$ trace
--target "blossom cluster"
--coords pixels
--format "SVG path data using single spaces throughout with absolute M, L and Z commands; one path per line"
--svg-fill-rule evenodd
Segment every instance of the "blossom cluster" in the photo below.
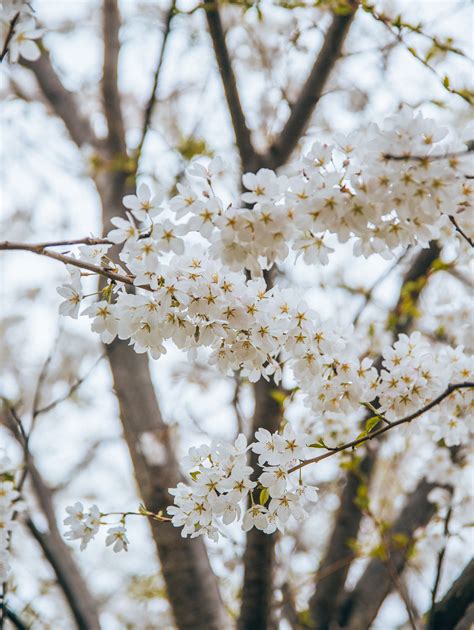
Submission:
M 89 543 L 96 535 L 102 525 L 107 525 L 100 519 L 109 515 L 101 513 L 97 505 L 92 505 L 87 512 L 81 502 L 76 502 L 75 504 L 66 508 L 67 516 L 63 521 L 65 525 L 69 527 L 64 536 L 71 541 L 79 540 L 81 551 L 85 549 Z M 114 552 L 127 551 L 129 542 L 125 525 L 125 518 L 123 515 L 119 524 L 107 527 L 106 546 L 112 546 Z
M 20 493 L 16 490 L 14 481 L 15 475 L 15 469 L 11 460 L 3 450 L 0 450 L 0 582 L 3 583 L 8 579 L 11 570 L 10 563 L 10 540 L 11 534 L 17 524 L 14 518 L 15 512 L 20 511 L 24 506 L 20 500 Z
M 170 489 L 175 505 L 169 507 L 168 512 L 172 517 L 172 524 L 177 527 L 182 526 L 182 536 L 194 537 L 205 534 L 216 542 L 219 536 L 219 527 L 239 520 L 243 511 L 242 528 L 247 531 L 254 527 L 269 534 L 283 529 L 290 516 L 300 520 L 306 516 L 305 503 L 317 501 L 317 488 L 304 485 L 301 479 L 291 480 L 289 472 L 291 465 L 307 453 L 307 438 L 295 434 L 289 423 L 281 434 L 272 434 L 264 429 L 259 429 L 255 435 L 256 441 L 248 446 L 244 435 L 240 434 L 234 443 L 215 442 L 209 446 L 191 447 L 182 465 L 191 467 L 191 484 L 179 483 L 175 489 Z M 254 481 L 254 469 L 247 465 L 247 452 L 250 448 L 258 457 L 258 463 L 263 471 Z M 250 497 L 250 505 L 245 510 L 245 503 Z
M 268 532 L 283 528 L 291 513 L 299 519 L 312 492 L 298 479 L 290 480 L 290 467 L 304 461 L 315 444 L 336 446 L 356 436 L 364 405 L 377 399 L 379 418 L 389 422 L 418 410 L 441 394 L 449 383 L 472 380 L 472 367 L 462 348 L 432 351 L 419 334 L 400 337 L 393 346 L 383 349 L 383 368 L 379 373 L 361 346 L 352 326 L 340 327 L 335 321 L 323 321 L 318 313 L 290 290 L 267 285 L 264 271 L 293 254 L 309 264 L 327 262 L 330 249 L 326 241 L 331 233 L 343 241 L 353 237 L 356 254 L 367 256 L 374 252 L 384 255 L 411 244 L 426 245 L 442 231 L 456 233 L 450 216 L 467 235 L 471 234 L 468 181 L 464 176 L 466 147 L 458 140 L 440 145 L 447 132 L 419 115 L 414 117 L 405 110 L 378 125 L 345 137 L 336 134 L 333 147 L 317 143 L 282 176 L 265 169 L 242 176 L 245 189 L 238 203 L 226 205 L 216 193 L 218 177 L 226 167 L 220 159 L 192 161 L 177 194 L 167 203 L 142 182 L 135 193 L 124 198 L 126 218 L 115 217 L 106 243 L 79 247 L 77 262 L 96 266 L 114 278 L 101 293 L 103 298 L 81 309 L 85 298 L 79 268 L 70 266 L 71 281 L 57 290 L 64 299 L 59 312 L 70 316 L 87 315 L 104 343 L 127 339 L 136 352 L 160 358 L 169 340 L 193 358 L 199 349 L 206 349 L 209 363 L 225 374 L 236 372 L 253 383 L 262 377 L 279 382 L 285 369 L 295 382 L 299 398 L 316 418 L 310 434 L 295 434 L 290 425 L 270 436 L 261 431 L 248 447 L 243 435 L 233 444 L 218 443 L 190 452 L 191 485 L 181 484 L 173 491 L 176 501 L 170 512 L 175 525 L 183 526 L 183 535 L 219 535 L 218 522 L 227 525 L 243 516 L 244 530 L 254 526 Z M 472 402 L 472 391 L 455 391 L 428 415 L 429 435 L 448 444 L 462 444 L 468 436 L 467 414 Z M 70 514 L 71 537 L 87 543 L 101 523 L 97 510 L 84 513 L 81 505 Z M 259 455 L 258 470 L 247 465 L 248 449 Z M 112 244 L 121 245 L 118 264 L 108 256 Z M 295 444 L 290 456 L 284 444 Z M 124 284 L 134 284 L 133 293 Z
M 197 159 L 187 170 L 186 183 L 178 184 L 178 193 L 165 208 L 162 195 L 154 196 L 146 184 L 139 185 L 137 194 L 124 197 L 127 218 L 115 218 L 108 238 L 111 243 L 123 244 L 119 259 L 138 290 L 133 295 L 116 284 L 102 300 L 81 311 L 92 319 L 92 327 L 106 344 L 115 338 L 128 339 L 137 352 L 148 352 L 155 359 L 165 352 L 165 340 L 172 340 L 178 347 L 194 353 L 199 346 L 211 349 L 210 361 L 226 373 L 237 370 L 252 381 L 272 376 L 279 381 L 283 362 L 292 368 L 302 389 L 309 384 L 312 393 L 318 377 L 320 397 L 309 396 L 312 408 L 317 412 L 346 413 L 352 401 L 364 399 L 374 376 L 367 359 L 362 366 L 358 360 L 351 330 L 341 332 L 331 323 L 321 322 L 317 314 L 288 291 L 267 287 L 262 271 L 289 256 L 290 247 L 308 263 L 327 262 L 326 236 L 332 232 L 344 241 L 353 236 L 357 253 L 383 253 L 417 242 L 425 245 L 438 234 L 439 228 L 455 230 L 445 213 L 455 214 L 463 229 L 467 231 L 469 195 L 466 179 L 461 176 L 462 158 L 437 159 L 444 154 L 432 149 L 446 133 L 419 116 L 409 118 L 405 111 L 386 121 L 382 130 L 372 125 L 362 136 L 336 137 L 336 146 L 313 145 L 309 153 L 289 169 L 295 174 L 280 176 L 266 169 L 243 175 L 244 192 L 240 203 L 227 205 L 214 193 L 216 179 L 225 167 L 218 157 L 206 165 Z M 71 269 L 71 282 L 58 290 L 65 299 L 59 311 L 77 318 L 83 300 L 80 272 Z M 124 272 L 108 258 L 109 244 L 79 247 L 79 260 Z M 402 160 L 391 160 L 386 155 L 389 150 Z M 404 159 L 414 153 L 418 159 Z
M 432 400 L 451 383 L 472 381 L 473 373 L 472 357 L 467 357 L 461 346 L 455 348 L 445 347 L 436 352 L 429 343 L 423 340 L 420 332 L 415 332 L 411 336 L 401 335 L 392 347 L 383 350 L 384 359 L 377 394 L 380 405 L 379 412 L 389 420 L 408 415 L 423 407 Z M 447 445 L 451 446 L 465 441 L 469 431 L 468 422 L 456 421 L 456 417 L 465 418 L 473 401 L 473 391 L 469 389 L 454 391 L 442 404 L 443 415 L 440 419 L 439 409 L 429 415 L 429 421 L 438 439 L 444 439 Z M 436 422 L 437 417 L 442 421 Z
M 440 145 L 448 132 L 420 114 L 415 116 L 406 109 L 386 120 L 382 128 L 372 123 L 368 128 L 347 135 L 335 134 L 333 144 L 313 143 L 309 151 L 287 168 L 287 175 L 278 175 L 269 169 L 243 174 L 242 183 L 246 189 L 239 202 L 225 206 L 214 190 L 215 177 L 226 168 L 218 157 L 206 167 L 196 160 L 188 169 L 185 183 L 178 185 L 179 194 L 171 200 L 170 206 L 176 218 L 189 217 L 183 231 L 198 231 L 210 244 L 210 254 L 237 272 L 246 267 L 254 276 L 287 258 L 291 250 L 309 264 L 317 262 L 326 264 L 333 249 L 327 243 L 331 233 L 342 243 L 353 237 L 355 254 L 367 256 L 374 252 L 390 258 L 397 247 L 413 244 L 428 245 L 448 222 L 448 216 L 453 216 L 467 235 L 474 234 L 474 224 L 470 210 L 472 203 L 472 190 L 464 176 L 470 164 L 462 155 L 467 148 L 458 138 Z
M 243 512 L 242 527 L 245 532 L 253 526 L 270 534 L 277 529 L 283 531 L 290 516 L 300 519 L 306 516 L 305 504 L 317 500 L 317 488 L 303 484 L 302 475 L 294 474 L 310 459 L 315 448 L 333 448 L 341 444 L 333 441 L 335 436 L 344 436 L 344 425 L 355 438 L 357 427 L 341 414 L 339 430 L 335 431 L 330 423 L 315 424 L 313 432 L 296 432 L 290 423 L 285 424 L 282 430 L 273 433 L 261 428 L 255 434 L 255 441 L 248 446 L 244 436 L 240 435 L 232 445 L 221 442 L 191 448 L 183 463 L 191 479 L 189 484 L 180 483 L 171 493 L 175 498 L 175 505 L 168 508 L 174 526 L 183 527 L 181 535 L 193 537 L 204 534 L 217 541 L 220 527 L 238 520 Z M 394 345 L 383 350 L 384 368 L 374 380 L 371 397 L 380 402 L 377 412 L 380 421 L 396 420 L 422 408 L 446 390 L 449 383 L 474 382 L 474 365 L 472 359 L 464 354 L 462 347 L 433 351 L 417 331 L 410 336 L 401 335 Z M 474 390 L 469 388 L 455 390 L 419 421 L 419 427 L 431 440 L 442 440 L 447 447 L 467 444 L 472 433 L 469 422 L 474 406 Z M 248 466 L 246 455 L 247 449 L 259 456 L 255 468 Z M 444 455 L 451 461 L 447 448 L 443 448 Z
M 31 4 L 28 0 L 2 0 L 0 11 L 0 50 L 8 50 L 8 56 L 11 63 L 16 63 L 20 57 L 30 61 L 34 61 L 38 59 L 40 55 L 40 49 L 35 40 L 42 36 L 42 31 L 36 28 L 36 21 Z

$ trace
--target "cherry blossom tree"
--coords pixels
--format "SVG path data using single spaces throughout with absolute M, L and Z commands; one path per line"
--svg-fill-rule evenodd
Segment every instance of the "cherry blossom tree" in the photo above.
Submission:
M 474 385 L 471 308 L 474 227 L 472 204 L 474 129 L 466 122 L 473 105 L 468 44 L 451 36 L 442 11 L 432 19 L 396 3 L 337 0 L 315 2 L 235 1 L 119 3 L 115 0 L 63 7 L 8 0 L 1 7 L 7 146 L 5 236 L 0 248 L 13 280 L 6 283 L 8 303 L 19 302 L 5 317 L 0 468 L 0 531 L 1 627 L 270 629 L 275 628 L 469 628 L 474 619 L 474 566 L 471 558 L 472 457 L 469 451 Z M 42 335 L 58 311 L 61 331 L 50 349 L 42 349 Z M 392 86 L 392 68 L 404 81 Z M 24 562 L 36 566 L 26 580 Z M 464 3 L 450 3 L 467 16 Z

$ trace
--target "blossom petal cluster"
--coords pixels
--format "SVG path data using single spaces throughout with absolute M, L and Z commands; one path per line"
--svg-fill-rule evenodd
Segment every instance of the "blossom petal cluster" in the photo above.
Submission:
M 317 501 L 317 488 L 304 485 L 301 479 L 290 479 L 289 470 L 298 457 L 303 457 L 307 449 L 306 439 L 293 433 L 291 425 L 287 425 L 281 435 L 273 435 L 261 428 L 256 435 L 256 442 L 248 446 L 245 436 L 241 433 L 233 443 L 213 442 L 210 446 L 192 447 L 182 464 L 192 466 L 190 484 L 180 483 L 169 491 L 174 497 L 174 504 L 167 509 L 172 518 L 172 525 L 182 528 L 182 537 L 205 535 L 217 542 L 220 534 L 226 535 L 223 527 L 241 519 L 242 530 L 247 531 L 254 527 L 269 534 L 278 530 L 283 531 L 290 516 L 300 520 L 307 515 L 306 504 L 310 501 Z M 259 462 L 263 465 L 261 474 L 256 479 L 252 467 L 247 464 L 247 452 L 250 448 L 257 454 Z
M 272 433 L 262 427 L 254 434 L 255 441 L 248 446 L 244 436 L 240 435 L 234 443 L 219 442 L 197 448 L 192 447 L 183 462 L 191 480 L 188 484 L 181 483 L 169 492 L 174 496 L 174 505 L 168 508 L 174 526 L 183 528 L 182 535 L 194 537 L 205 534 L 214 540 L 218 539 L 220 528 L 240 519 L 244 532 L 254 527 L 268 533 L 278 530 L 283 531 L 290 516 L 299 519 L 306 517 L 308 501 L 317 501 L 317 488 L 304 484 L 301 475 L 296 474 L 314 454 L 314 449 L 339 447 L 341 442 L 333 438 L 357 434 L 357 424 L 351 421 L 350 414 L 340 413 L 339 422 L 350 430 L 345 434 L 343 426 L 336 432 L 332 423 L 315 423 L 314 432 L 296 431 L 288 421 L 281 430 Z M 417 331 L 411 336 L 401 335 L 393 345 L 384 349 L 383 369 L 375 377 L 371 388 L 372 399 L 380 402 L 377 411 L 379 419 L 389 422 L 406 416 L 421 409 L 445 391 L 450 382 L 474 382 L 474 361 L 465 355 L 462 347 L 433 351 Z M 463 388 L 455 390 L 421 419 L 417 426 L 432 441 L 443 440 L 443 444 L 447 447 L 467 444 L 473 435 L 469 420 L 474 408 L 474 388 Z M 258 457 L 255 467 L 248 466 L 246 450 L 251 450 Z M 448 449 L 443 447 L 444 455 L 451 461 Z
M 353 240 L 355 255 L 387 255 L 410 245 L 426 246 L 442 232 L 457 243 L 456 226 L 470 238 L 473 226 L 470 217 L 471 192 L 466 175 L 468 148 L 457 138 L 446 140 L 447 131 L 428 119 L 403 110 L 382 123 L 345 137 L 336 133 L 332 146 L 317 142 L 282 174 L 265 169 L 243 175 L 244 191 L 236 203 L 226 203 L 216 193 L 219 178 L 226 167 L 220 158 L 192 161 L 170 202 L 141 182 L 135 194 L 124 197 L 125 215 L 113 219 L 108 243 L 81 247 L 76 260 L 96 264 L 112 278 L 99 299 L 84 307 L 81 273 L 71 268 L 71 281 L 57 289 L 64 299 L 59 311 L 70 316 L 86 315 L 104 343 L 126 339 L 136 352 L 160 358 L 170 340 L 193 360 L 199 350 L 206 353 L 208 363 L 227 376 L 237 372 L 252 383 L 264 378 L 279 383 L 284 370 L 293 380 L 299 398 L 315 417 L 310 431 L 300 434 L 289 424 L 272 435 L 259 430 L 248 447 L 243 435 L 230 445 L 220 442 L 191 451 L 188 471 L 192 481 L 173 490 L 175 501 L 169 512 L 175 525 L 183 528 L 183 535 L 218 537 L 223 527 L 241 519 L 244 530 L 254 526 L 269 533 L 284 527 L 290 515 L 300 519 L 312 494 L 298 476 L 294 482 L 289 469 L 311 457 L 307 449 L 341 445 L 358 434 L 365 407 L 377 401 L 377 417 L 389 423 L 422 408 L 442 393 L 450 383 L 472 381 L 472 365 L 462 346 L 441 351 L 429 347 L 419 333 L 400 336 L 392 346 L 384 348 L 382 370 L 377 370 L 350 325 L 342 328 L 334 321 L 324 321 L 318 312 L 290 290 L 267 284 L 265 271 L 286 259 L 301 257 L 306 264 L 327 264 L 334 240 Z M 472 405 L 472 390 L 456 390 L 417 424 L 419 430 L 449 446 L 466 443 L 469 432 L 467 417 Z M 71 507 L 69 537 L 86 545 L 99 528 L 100 517 L 93 508 L 85 513 L 80 505 Z M 108 534 L 115 549 L 126 548 L 126 534 L 119 529 Z M 120 246 L 119 263 L 107 256 L 110 243 Z M 259 460 L 256 468 L 248 465 L 247 458 L 249 448 Z
M 87 511 L 81 502 L 76 502 L 75 504 L 66 508 L 66 512 L 68 515 L 63 522 L 69 529 L 64 533 L 65 538 L 72 541 L 79 540 L 81 551 L 85 550 L 89 543 L 93 539 L 99 531 L 101 526 L 106 524 L 101 519 L 107 515 L 100 512 L 98 506 L 94 504 Z M 127 551 L 129 542 L 127 535 L 127 531 L 124 522 L 125 518 L 123 517 L 118 525 L 107 528 L 106 542 L 106 546 L 112 546 L 113 552 Z

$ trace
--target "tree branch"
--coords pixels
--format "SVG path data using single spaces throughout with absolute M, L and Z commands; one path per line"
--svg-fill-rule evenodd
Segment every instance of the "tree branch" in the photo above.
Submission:
M 41 55 L 38 60 L 32 62 L 20 57 L 20 62 L 22 66 L 32 71 L 43 94 L 56 116 L 62 120 L 66 127 L 72 139 L 78 147 L 88 144 L 97 147 L 101 145 L 95 134 L 88 120 L 80 112 L 75 96 L 63 86 L 52 64 L 48 51 L 43 46 Z
M 114 281 L 121 282 L 130 286 L 134 286 L 133 280 L 133 276 L 126 276 L 110 269 L 107 269 L 67 255 L 48 250 L 49 244 L 31 244 L 5 241 L 0 243 L 0 251 L 5 250 L 19 250 L 26 251 L 57 260 L 65 264 L 69 264 L 76 267 L 90 271 L 108 278 Z M 141 287 L 151 291 L 151 288 L 146 286 Z M 97 239 L 107 243 L 106 239 Z
M 27 519 L 26 524 L 42 548 L 46 558 L 54 570 L 59 586 L 62 590 L 79 630 L 100 630 L 100 625 L 97 605 L 89 591 L 87 585 L 80 572 L 72 556 L 70 548 L 66 544 L 57 526 L 52 493 L 35 464 L 32 454 L 27 449 L 25 463 L 40 507 L 48 523 L 48 532 L 41 532 L 35 525 L 31 518 Z M 23 447 L 25 436 L 19 427 L 5 417 L 1 419 Z
M 471 603 L 466 610 L 464 615 L 460 621 L 455 626 L 454 630 L 471 630 L 474 626 L 474 603 Z
M 449 219 L 455 228 L 455 229 L 468 243 L 473 249 L 474 247 L 474 240 L 468 236 L 458 224 L 456 221 L 455 217 L 449 215 Z
M 8 52 L 8 48 L 11 40 L 14 34 L 15 26 L 20 16 L 20 12 L 17 12 L 10 21 L 8 29 L 2 50 L 0 54 L 0 63 L 2 62 Z
M 136 152 L 136 157 L 137 169 L 150 125 L 152 116 L 156 103 L 158 82 L 162 67 L 167 43 L 171 30 L 171 22 L 175 12 L 176 0 L 172 0 L 166 16 L 162 43 L 154 76 L 152 88 L 147 106 L 145 111 L 142 130 L 140 140 Z
M 474 382 L 463 382 L 465 383 L 449 384 L 445 391 L 423 407 L 411 414 L 405 417 L 392 422 L 389 424 L 368 433 L 369 434 L 337 447 L 331 448 L 328 452 L 316 457 L 303 461 L 289 469 L 289 473 L 297 471 L 310 464 L 317 463 L 340 452 L 350 449 L 353 449 L 368 441 L 380 436 L 400 425 L 410 422 L 433 408 L 442 402 L 447 397 L 451 395 L 454 391 L 465 388 L 474 388 Z
M 323 93 L 324 88 L 334 66 L 341 54 L 343 44 L 355 15 L 359 3 L 355 0 L 352 3 L 353 10 L 345 15 L 334 15 L 333 20 L 325 36 L 323 45 L 297 100 L 291 109 L 291 113 L 278 138 L 270 148 L 265 158 L 265 162 L 268 167 L 274 169 L 286 163 L 308 125 L 312 114 Z
M 30 625 L 23 621 L 19 615 L 15 612 L 7 605 L 2 603 L 1 606 L 4 610 L 6 614 L 6 616 L 12 623 L 17 630 L 28 630 L 30 627 Z
M 215 55 L 222 80 L 229 111 L 234 129 L 236 142 L 241 159 L 243 171 L 253 171 L 259 168 L 259 156 L 253 147 L 250 130 L 247 126 L 240 99 L 229 53 L 225 39 L 225 35 L 218 6 L 218 0 L 204 0 L 204 6 L 210 34 L 212 39 Z
M 125 134 L 118 83 L 118 59 L 120 50 L 119 33 L 121 23 L 117 0 L 103 0 L 103 48 L 104 52 L 103 71 L 101 86 L 102 90 L 103 106 L 108 128 L 108 136 L 107 145 L 111 157 L 126 154 Z
M 472 559 L 465 568 L 446 594 L 433 608 L 430 612 L 426 630 L 436 630 L 442 628 L 454 628 L 462 619 L 470 606 L 474 601 L 474 560 Z

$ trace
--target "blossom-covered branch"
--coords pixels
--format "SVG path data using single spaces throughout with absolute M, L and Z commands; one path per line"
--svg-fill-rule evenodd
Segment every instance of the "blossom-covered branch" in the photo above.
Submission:
M 388 424 L 378 429 L 370 430 L 367 434 L 345 444 L 333 448 L 327 447 L 329 452 L 313 458 L 303 461 L 291 468 L 288 472 L 291 473 L 301 469 L 310 464 L 317 463 L 334 455 L 343 451 L 356 448 L 370 440 L 378 437 L 390 430 L 396 427 L 414 420 L 439 404 L 456 390 L 467 388 L 474 389 L 474 382 L 465 382 L 463 383 L 450 384 L 443 393 L 438 396 L 428 404 L 411 414 L 405 417 L 391 422 L 387 420 Z M 373 417 L 380 422 L 384 420 L 382 415 Z

